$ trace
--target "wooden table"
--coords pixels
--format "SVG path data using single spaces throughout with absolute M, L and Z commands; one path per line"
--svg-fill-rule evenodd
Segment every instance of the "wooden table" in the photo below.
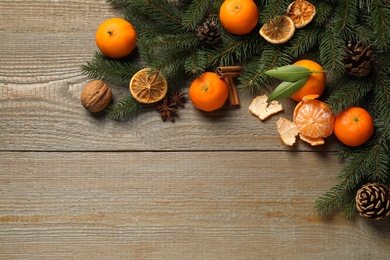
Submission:
M 82 108 L 79 98 L 81 91 L 89 80 L 79 68 L 92 58 L 95 50 L 94 34 L 98 25 L 105 19 L 122 14 L 102 0 L 1 0 L 0 6 L 0 259 L 365 259 L 369 258 L 386 259 L 390 253 L 390 221 L 368 221 L 360 217 L 348 220 L 336 215 L 322 220 L 313 209 L 315 200 L 336 183 L 336 178 L 342 166 L 334 152 L 336 141 L 331 136 L 323 147 L 313 148 L 301 141 L 293 148 L 285 147 L 277 132 L 275 122 L 281 116 L 290 118 L 295 104 L 290 101 L 282 102 L 285 112 L 262 122 L 249 113 L 248 108 L 253 97 L 240 91 L 241 107 L 237 109 L 225 108 L 217 112 L 206 114 L 196 110 L 189 101 L 174 123 L 162 122 L 156 111 L 146 111 L 130 121 L 118 122 L 92 115 Z M 118 100 L 127 93 L 126 87 L 114 86 L 114 96 Z

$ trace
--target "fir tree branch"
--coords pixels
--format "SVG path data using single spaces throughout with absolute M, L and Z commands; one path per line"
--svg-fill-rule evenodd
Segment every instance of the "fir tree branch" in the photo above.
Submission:
M 384 50 L 388 50 L 390 46 L 390 7 L 389 5 L 384 3 L 380 0 L 372 0 L 372 8 L 371 15 L 372 23 L 374 27 L 374 33 L 376 36 L 376 43 L 379 49 Z
M 150 61 L 150 66 L 159 70 L 164 74 L 167 79 L 170 79 L 176 77 L 181 74 L 185 74 L 185 70 L 184 67 L 186 59 L 192 56 L 196 50 L 197 49 L 191 49 L 193 50 L 188 50 L 180 52 L 172 51 L 168 51 L 163 54 L 165 55 L 159 56 L 155 56 L 153 61 Z
M 271 20 L 280 15 L 284 15 L 290 2 L 289 0 L 269 0 L 265 6 L 261 8 L 261 13 L 260 20 L 261 24 L 263 24 L 267 23 Z
M 340 185 L 342 185 L 347 191 L 354 190 L 363 180 L 367 173 L 365 170 L 368 169 L 365 167 L 370 165 L 367 163 L 371 150 L 367 149 L 360 149 L 354 151 L 353 155 L 345 160 L 343 167 L 338 177 L 340 181 Z
M 191 56 L 191 54 L 196 52 L 200 47 L 201 43 L 193 33 L 183 33 L 175 35 L 173 34 L 158 36 L 149 40 L 142 40 L 142 47 L 140 47 L 140 53 L 142 60 L 146 62 L 150 66 L 163 71 L 164 75 L 168 78 L 173 77 L 177 77 L 177 73 L 184 72 L 184 65 L 185 57 Z M 182 58 L 181 55 L 185 55 Z
M 206 71 L 207 65 L 207 53 L 203 50 L 199 50 L 194 52 L 189 56 L 185 59 L 184 66 L 185 72 L 190 75 L 192 74 L 195 78 L 201 74 Z
M 334 26 L 333 32 L 337 32 L 341 37 L 341 38 L 346 39 L 348 35 L 351 35 L 351 31 L 352 33 L 354 27 L 357 23 L 358 11 L 358 7 L 356 3 L 356 1 L 344 0 L 340 0 L 337 8 L 336 11 L 333 28 Z
M 208 10 L 210 6 L 211 1 L 209 0 L 194 0 L 188 8 L 184 15 L 182 23 L 184 28 L 187 30 L 194 30 L 201 22 L 206 16 Z
M 326 102 L 330 107 L 335 114 L 338 114 L 340 111 L 352 106 L 359 104 L 364 97 L 370 92 L 373 87 L 373 82 L 371 78 L 368 78 L 363 80 L 355 79 L 350 79 L 347 81 L 340 81 L 332 83 L 334 84 L 339 84 L 333 90 L 331 94 L 327 99 Z
M 164 26 L 166 29 L 166 31 L 174 31 L 178 30 L 183 26 L 181 25 L 182 19 L 182 11 L 178 8 L 168 4 L 166 1 L 156 0 L 131 0 L 131 4 L 127 4 L 123 5 L 125 8 L 126 17 L 130 19 L 132 16 L 140 18 L 145 22 L 154 22 L 155 25 L 160 26 Z
M 196 49 L 199 47 L 200 43 L 196 36 L 194 32 L 188 32 L 184 33 L 169 34 L 161 35 L 157 35 L 153 38 L 149 40 L 144 41 L 143 44 L 146 47 L 155 51 L 153 52 L 159 52 L 169 50 L 180 52 L 190 49 Z
M 258 37 L 258 33 L 253 33 L 246 36 L 223 36 L 223 46 L 210 50 L 208 54 L 208 67 L 215 66 L 215 65 L 224 66 L 234 65 L 236 63 L 241 63 L 259 53 L 262 45 L 260 37 Z
M 141 69 L 140 65 L 136 62 L 123 59 L 119 60 L 116 60 L 105 57 L 102 53 L 96 52 L 92 61 L 87 62 L 87 64 L 82 66 L 81 68 L 84 74 L 88 75 L 89 78 L 98 79 L 108 82 L 115 85 L 128 85 L 132 77 L 135 73 Z
M 267 84 L 272 80 L 267 76 L 263 73 L 270 69 L 277 67 L 283 66 L 291 63 L 292 57 L 290 53 L 286 50 L 280 47 L 272 46 L 265 46 L 262 51 L 260 56 L 255 56 L 249 63 L 245 65 L 244 70 L 239 78 L 242 83 L 237 86 L 240 88 L 249 88 L 251 92 L 257 93 L 263 91 L 267 89 Z
M 348 192 L 346 196 L 345 195 L 344 206 L 341 207 L 341 214 L 347 219 L 348 219 L 352 218 L 355 214 L 357 209 L 356 206 L 355 192 Z
M 358 3 L 358 4 L 360 11 L 365 11 L 370 12 L 372 8 L 372 4 L 371 2 L 373 1 L 369 0 L 359 0 Z
M 138 47 L 143 45 L 139 43 L 141 39 L 151 39 L 159 35 L 163 35 L 167 33 L 168 30 L 164 23 L 158 23 L 151 21 L 144 16 L 139 14 L 138 13 L 134 14 L 125 7 L 124 10 L 125 15 L 125 19 L 129 21 L 134 27 L 137 33 L 138 42 L 137 43 Z
M 322 25 L 332 19 L 329 18 L 332 17 L 334 10 L 333 4 L 322 1 L 321 2 L 316 4 L 316 15 L 313 21 L 316 26 L 318 26 L 322 27 Z
M 333 77 L 338 77 L 344 73 L 344 68 L 345 64 L 341 61 L 346 55 L 345 50 L 344 52 L 345 41 L 336 33 L 330 28 L 325 29 L 320 37 L 320 42 L 319 46 L 321 63 L 324 68 L 327 72 L 327 76 L 332 78 Z
M 364 22 L 360 22 L 354 26 L 352 32 L 345 36 L 346 37 L 346 41 L 350 41 L 354 43 L 361 41 L 363 45 L 368 46 L 368 45 L 372 45 L 373 40 L 372 37 L 372 25 L 369 23 Z
M 350 196 L 350 192 L 341 184 L 337 184 L 331 188 L 316 200 L 314 208 L 316 209 L 319 215 L 323 217 L 338 209 L 347 201 Z
M 371 110 L 376 114 L 377 122 L 377 127 L 386 135 L 390 137 L 390 78 L 390 68 L 386 64 L 382 64 L 381 68 L 377 68 L 378 74 L 375 87 L 373 89 L 374 94 L 375 107 Z
M 117 120 L 125 119 L 132 116 L 136 115 L 140 110 L 144 108 L 144 106 L 139 103 L 139 102 L 135 100 L 131 94 L 130 94 L 121 100 L 114 103 L 108 107 L 108 112 L 107 114 L 110 119 Z
M 309 28 L 311 29 L 297 31 L 294 36 L 291 40 L 288 47 L 288 52 L 290 52 L 294 58 L 296 58 L 301 55 L 308 52 L 311 49 L 315 47 L 318 43 L 319 37 L 322 30 L 323 29 L 313 28 Z
M 241 89 L 249 89 L 251 93 L 260 93 L 266 90 L 270 81 L 271 83 L 271 78 L 264 74 L 268 67 L 263 63 L 260 62 L 262 56 L 255 56 L 249 61 L 245 64 L 244 70 L 241 73 L 239 79 L 239 83 L 237 87 Z

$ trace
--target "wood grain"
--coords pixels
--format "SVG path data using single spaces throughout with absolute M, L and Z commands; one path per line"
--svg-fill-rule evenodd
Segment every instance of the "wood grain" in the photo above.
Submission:
M 79 68 L 92 58 L 95 50 L 94 33 L 99 23 L 108 18 L 121 15 L 120 11 L 101 0 L 1 0 L 0 5 L 0 142 L 0 259 L 348 259 L 387 258 L 390 253 L 390 228 L 388 220 L 373 222 L 358 217 L 348 221 L 336 215 L 322 220 L 313 209 L 313 201 L 336 183 L 336 177 L 343 165 L 334 153 L 336 141 L 334 137 L 328 138 L 325 146 L 314 148 L 300 141 L 292 148 L 286 147 L 279 138 L 275 123 L 279 116 L 291 118 L 295 103 L 283 100 L 284 112 L 263 122 L 251 115 L 248 108 L 253 97 L 244 91 L 240 91 L 241 108 L 231 110 L 226 107 L 219 111 L 206 114 L 196 110 L 189 101 L 175 123 L 163 123 L 155 110 L 148 110 L 132 120 L 121 122 L 108 120 L 103 114 L 94 116 L 83 109 L 79 99 L 81 91 L 89 80 Z M 115 100 L 127 94 L 127 87 L 113 86 Z
M 1 210 L 0 223 L 1 251 L 4 257 L 23 257 L 27 256 L 87 258 L 97 254 L 112 259 L 277 259 L 328 259 L 333 256 L 351 259 L 361 259 L 374 253 L 379 257 L 386 257 L 390 251 L 387 243 L 390 233 L 388 222 L 379 227 L 362 220 L 348 221 L 338 217 L 327 221 L 319 218 L 312 208 L 313 200 L 334 182 L 334 173 L 329 172 L 329 164 L 334 164 L 333 169 L 341 167 L 334 156 L 284 152 L 212 152 L 114 153 L 27 153 L 3 153 L 0 160 L 1 184 Z M 294 164 L 285 165 L 285 162 L 293 160 Z M 315 164 L 317 169 L 309 170 Z M 330 156 L 325 161 L 323 156 Z

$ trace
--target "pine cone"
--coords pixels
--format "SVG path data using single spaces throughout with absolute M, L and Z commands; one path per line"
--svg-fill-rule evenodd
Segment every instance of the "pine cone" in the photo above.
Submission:
M 390 213 L 390 191 L 385 185 L 377 183 L 369 183 L 362 186 L 358 191 L 356 195 L 356 206 L 358 210 L 360 215 L 368 218 L 377 220 L 386 218 Z
M 210 18 L 207 18 L 204 23 L 200 26 L 197 27 L 197 37 L 198 37 L 207 44 L 213 44 L 211 45 L 218 43 L 221 38 L 221 33 L 218 24 Z
M 353 44 L 349 41 L 347 47 L 346 53 L 347 51 L 347 57 L 342 61 L 346 64 L 345 66 L 347 73 L 353 76 L 361 78 L 366 76 L 370 73 L 372 66 L 373 57 L 373 53 L 370 46 L 363 46 L 360 40 L 357 44 Z

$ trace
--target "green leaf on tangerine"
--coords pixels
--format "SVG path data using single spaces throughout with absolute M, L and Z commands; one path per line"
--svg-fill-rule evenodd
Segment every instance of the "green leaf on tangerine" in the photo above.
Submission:
M 276 99 L 280 99 L 287 98 L 289 97 L 300 89 L 304 86 L 308 79 L 308 76 L 304 78 L 294 82 L 290 82 L 284 81 L 275 88 L 268 99 L 267 102 L 269 102 Z
M 314 71 L 310 70 L 305 67 L 297 65 L 288 65 L 284 66 L 269 70 L 265 72 L 264 73 L 269 76 L 280 80 L 290 82 L 294 82 L 302 79 L 307 77 L 313 73 Z

